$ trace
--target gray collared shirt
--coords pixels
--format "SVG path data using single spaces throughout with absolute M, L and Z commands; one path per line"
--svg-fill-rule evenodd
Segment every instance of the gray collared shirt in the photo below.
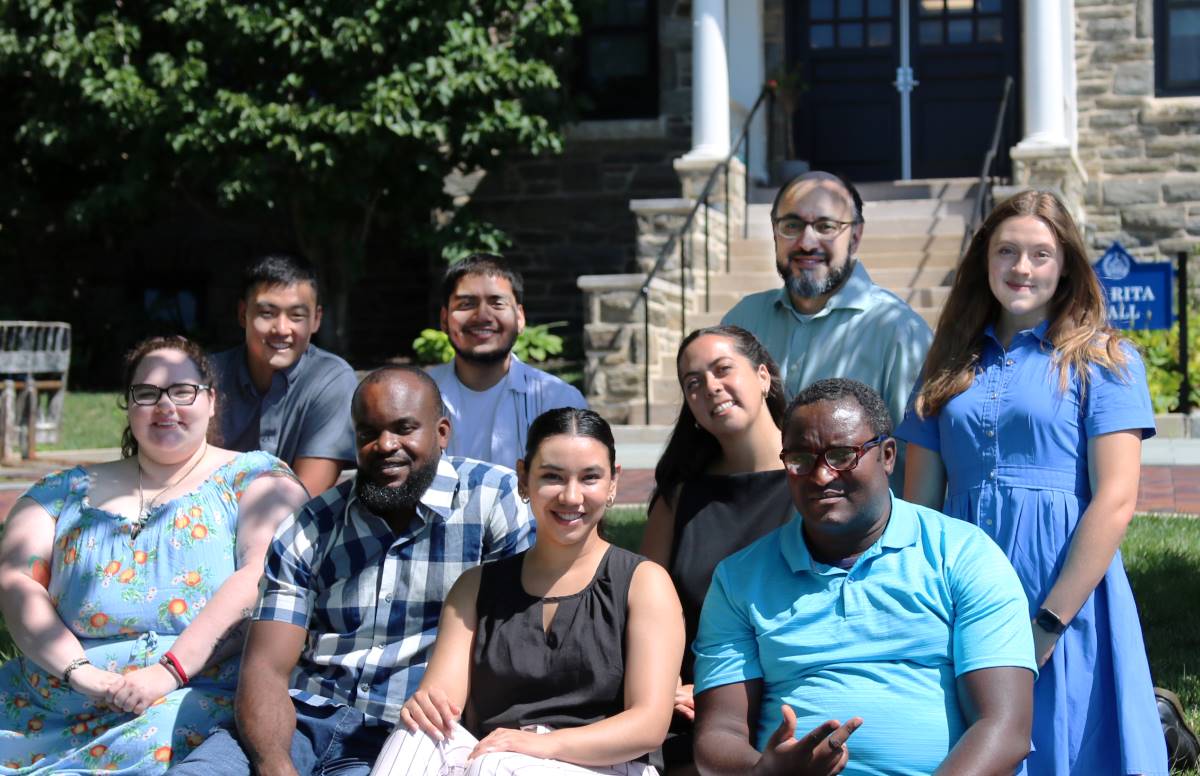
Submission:
M 212 360 L 217 373 L 218 406 L 222 443 L 227 448 L 242 451 L 261 449 L 276 455 L 292 466 L 298 458 L 322 458 L 350 462 L 355 460 L 354 434 L 350 414 L 350 400 L 358 382 L 351 367 L 340 357 L 311 345 L 290 368 L 273 373 L 271 385 L 265 395 L 259 394 L 250 376 L 244 344 L 215 355 Z

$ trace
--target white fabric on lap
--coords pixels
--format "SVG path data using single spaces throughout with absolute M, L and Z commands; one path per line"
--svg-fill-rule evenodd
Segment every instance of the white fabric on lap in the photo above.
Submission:
M 603 767 L 588 767 L 511 752 L 490 753 L 467 763 L 467 758 L 479 741 L 473 735 L 456 723 L 450 739 L 439 743 L 423 732 L 414 732 L 398 726 L 388 738 L 369 776 L 541 776 L 545 774 L 575 774 L 579 776 L 655 776 L 655 769 L 644 763 L 632 762 Z M 550 732 L 548 728 L 540 727 L 535 732 Z

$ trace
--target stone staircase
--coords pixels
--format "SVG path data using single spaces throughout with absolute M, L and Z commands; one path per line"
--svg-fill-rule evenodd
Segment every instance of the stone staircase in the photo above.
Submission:
M 870 183 L 859 186 L 864 202 L 865 232 L 858 254 L 874 282 L 898 294 L 933 327 L 948 295 L 974 195 L 974 178 Z M 694 271 L 695 295 L 700 312 L 688 312 L 688 330 L 719 324 L 721 317 L 747 294 L 780 287 L 781 281 L 775 269 L 770 209 L 775 189 L 752 190 L 746 238 L 731 240 L 730 272 L 714 265 L 709 280 L 709 312 L 703 312 L 704 277 L 702 268 Z M 651 378 L 651 423 L 671 423 L 677 414 L 680 397 L 672 353 L 662 353 L 659 376 Z

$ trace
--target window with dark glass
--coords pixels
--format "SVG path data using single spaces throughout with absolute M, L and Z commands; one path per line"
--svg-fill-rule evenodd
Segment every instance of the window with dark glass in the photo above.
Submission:
M 891 46 L 893 41 L 893 0 L 812 0 L 808 5 L 808 45 L 810 49 L 855 49 L 885 47 Z
M 609 119 L 657 117 L 659 109 L 659 89 L 657 43 L 657 14 L 655 0 L 585 0 L 577 5 L 582 31 L 575 50 L 572 84 L 582 119 Z
M 955 46 L 1003 43 L 1003 0 L 919 0 L 919 13 L 917 33 L 917 40 L 922 47 Z M 1012 3 L 1017 0 L 1005 0 Z
M 1156 0 L 1154 34 L 1156 81 L 1156 93 L 1161 96 L 1200 95 L 1200 0 Z

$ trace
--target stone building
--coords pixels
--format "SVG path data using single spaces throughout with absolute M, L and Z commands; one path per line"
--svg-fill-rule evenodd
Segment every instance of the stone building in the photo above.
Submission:
M 710 170 L 724 161 L 765 80 L 799 74 L 804 85 L 790 118 L 778 100 L 754 117 L 747 147 L 736 148 L 728 208 L 721 175 L 710 200 L 698 208 L 683 243 L 694 245 L 707 224 L 712 262 L 735 270 L 714 282 L 731 298 L 750 289 L 738 284 L 738 257 L 757 253 L 769 262 L 760 210 L 742 207 L 743 159 L 749 162 L 749 202 L 764 201 L 773 191 L 772 169 L 790 153 L 817 168 L 839 170 L 855 181 L 883 181 L 878 212 L 930 219 L 920 207 L 886 209 L 895 192 L 931 197 L 928 211 L 960 231 L 969 227 L 969 200 L 995 129 L 999 131 L 998 157 L 989 172 L 998 194 L 1027 185 L 1057 189 L 1077 212 L 1096 255 L 1117 239 L 1142 260 L 1161 260 L 1200 241 L 1200 2 L 1193 0 L 609 0 L 606 13 L 627 23 L 605 42 L 603 24 L 589 43 L 606 43 L 608 56 L 584 60 L 607 76 L 614 62 L 641 64 L 639 90 L 657 90 L 657 104 L 638 117 L 588 119 L 570 130 L 567 153 L 562 160 L 518 162 L 477 194 L 516 236 L 516 254 L 564 316 L 584 321 L 589 397 L 618 420 L 640 421 L 648 393 L 671 394 L 673 352 L 686 315 L 688 328 L 710 322 L 723 310 L 700 305 L 702 271 L 681 275 L 678 232 Z M 916 280 L 899 281 L 912 298 L 937 299 L 953 267 L 920 289 Z M 645 306 L 636 304 L 646 273 L 666 244 L 670 249 Z M 1006 76 L 1014 81 L 1008 111 L 996 126 Z M 946 201 L 947 184 L 957 180 L 961 202 Z M 637 44 L 653 47 L 649 59 L 628 55 Z M 735 236 L 727 246 L 723 237 L 727 216 Z M 534 314 L 549 302 L 533 299 Z

